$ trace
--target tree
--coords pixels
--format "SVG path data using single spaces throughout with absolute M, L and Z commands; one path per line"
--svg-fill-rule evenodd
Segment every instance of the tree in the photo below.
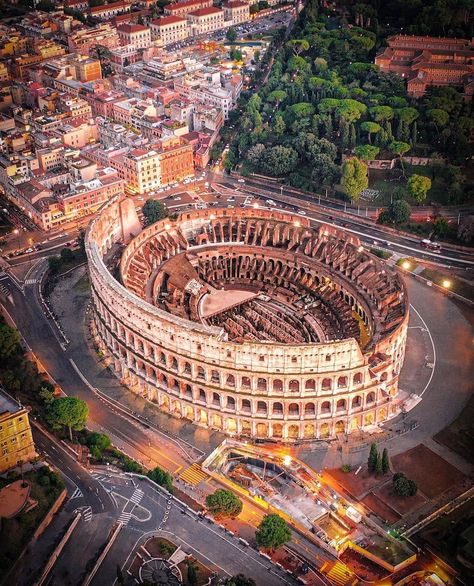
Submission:
M 276 514 L 269 514 L 264 517 L 257 530 L 255 535 L 258 546 L 269 549 L 276 549 L 288 542 L 291 538 L 291 531 L 283 518 Z
M 367 161 L 374 160 L 378 155 L 380 151 L 379 147 L 371 145 L 358 145 L 355 150 L 356 154 L 359 159 L 363 161 Z
M 48 264 L 50 272 L 54 275 L 54 274 L 58 273 L 59 270 L 62 264 L 61 258 L 58 256 L 52 256 L 48 258 Z
M 411 145 L 405 142 L 401 141 L 392 141 L 389 145 L 389 150 L 394 154 L 399 157 L 400 163 L 402 168 L 403 176 L 405 176 L 405 171 L 402 158 L 411 148 Z
M 369 109 L 370 114 L 375 122 L 384 122 L 393 118 L 394 114 L 393 109 L 389 106 L 376 106 Z
M 234 43 L 237 39 L 237 32 L 235 28 L 234 27 L 230 27 L 227 31 L 226 34 L 226 38 L 228 42 Z
M 395 495 L 401 497 L 405 498 L 411 496 L 416 496 L 418 488 L 416 482 L 407 478 L 403 473 L 398 473 L 393 476 L 392 482 L 392 488 Z
M 154 223 L 167 217 L 168 215 L 168 210 L 165 204 L 160 201 L 148 199 L 143 206 L 142 211 L 145 218 L 145 224 L 148 226 Z
M 368 177 L 367 166 L 361 161 L 355 157 L 351 157 L 345 161 L 342 166 L 342 176 L 341 185 L 345 193 L 349 196 L 351 200 L 357 200 L 363 190 L 368 188 Z
M 309 64 L 303 57 L 297 56 L 292 56 L 287 63 L 287 67 L 288 71 L 292 72 L 297 73 L 305 72 L 309 70 Z
M 288 41 L 286 45 L 293 51 L 294 55 L 298 56 L 303 52 L 309 50 L 310 44 L 309 46 L 309 42 L 305 39 L 295 39 Z
M 197 571 L 197 569 L 195 565 L 192 561 L 189 561 L 187 567 L 187 581 L 189 585 L 190 586 L 196 586 L 198 582 Z
M 384 474 L 388 472 L 390 468 L 390 464 L 389 459 L 387 447 L 383 449 L 381 464 L 382 468 L 382 474 Z
M 372 135 L 378 133 L 382 128 L 378 123 L 369 121 L 365 121 L 367 122 L 363 122 L 360 126 L 361 130 L 367 133 L 368 137 L 369 143 L 372 144 Z
M 373 442 L 370 447 L 370 450 L 368 458 L 368 470 L 370 473 L 374 473 L 376 469 L 376 466 L 378 458 L 378 454 L 377 445 Z
M 375 471 L 376 476 L 381 476 L 383 473 L 383 468 L 381 455 L 378 452 L 377 454 L 377 458 L 376 462 Z
M 426 198 L 427 194 L 431 187 L 431 180 L 429 177 L 413 174 L 408 180 L 408 190 L 411 196 L 419 203 L 423 202 Z
M 241 513 L 243 505 L 241 499 L 236 496 L 232 491 L 224 489 L 217 489 L 214 493 L 207 496 L 206 499 L 206 506 L 215 517 L 229 517 L 233 518 L 237 516 Z
M 296 151 L 292 148 L 278 145 L 264 150 L 260 158 L 260 165 L 263 172 L 273 176 L 277 176 L 286 175 L 294 170 L 298 161 L 298 157 Z
M 74 253 L 71 249 L 66 247 L 66 248 L 61 249 L 60 253 L 60 257 L 62 262 L 69 262 L 73 261 L 75 257 Z
M 317 154 L 311 157 L 312 166 L 311 179 L 314 182 L 319 185 L 330 185 L 335 183 L 339 180 L 340 174 L 340 167 L 334 163 L 332 159 L 328 155 L 322 154 Z
M 93 457 L 98 460 L 101 459 L 103 451 L 109 449 L 112 445 L 110 438 L 107 435 L 95 432 L 93 432 L 87 435 L 86 444 L 91 450 Z
M 286 91 L 280 90 L 275 90 L 269 93 L 267 97 L 267 101 L 275 105 L 275 108 L 278 109 L 280 104 L 286 99 L 287 95 Z
M 444 218 L 437 218 L 434 222 L 433 227 L 433 231 L 435 235 L 439 238 L 444 238 L 449 234 L 450 230 L 450 226 L 448 221 Z
M 382 223 L 405 224 L 409 220 L 411 213 L 411 209 L 409 204 L 405 201 L 401 199 L 396 199 L 384 210 L 383 210 L 378 219 L 378 223 Z
M 173 493 L 173 480 L 171 475 L 160 467 L 155 467 L 154 469 L 149 471 L 147 474 L 148 477 L 157 484 L 165 488 L 168 492 Z
M 238 574 L 227 579 L 223 582 L 224 586 L 256 586 L 255 581 L 251 578 L 249 578 L 242 574 Z
M 61 429 L 63 426 L 68 428 L 71 441 L 73 440 L 72 435 L 72 430 L 79 431 L 84 428 L 87 420 L 89 410 L 86 402 L 81 399 L 74 397 L 61 397 L 54 400 L 50 405 L 47 412 L 47 419 L 51 426 L 56 429 Z
M 17 356 L 21 353 L 22 349 L 20 343 L 21 339 L 18 331 L 0 320 L 0 358 L 3 360 Z

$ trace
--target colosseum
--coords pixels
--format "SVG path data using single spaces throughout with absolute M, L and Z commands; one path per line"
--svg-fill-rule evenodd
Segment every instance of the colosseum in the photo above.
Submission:
M 309 219 L 281 211 L 247 208 L 193 210 L 142 229 L 132 200 L 122 197 L 109 201 L 89 227 L 85 240 L 91 281 L 94 335 L 114 370 L 125 384 L 170 414 L 231 435 L 291 441 L 329 438 L 382 423 L 399 412 L 397 397 L 399 374 L 404 360 L 409 306 L 404 284 L 397 272 L 362 248 L 357 238 L 326 224 L 311 228 Z

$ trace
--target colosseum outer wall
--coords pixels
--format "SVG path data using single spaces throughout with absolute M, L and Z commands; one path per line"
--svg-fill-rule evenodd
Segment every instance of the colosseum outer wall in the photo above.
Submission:
M 138 219 L 127 200 L 114 199 L 107 204 L 88 230 L 86 244 L 91 281 L 95 333 L 101 348 L 109 357 L 116 373 L 133 391 L 158 404 L 162 410 L 204 426 L 219 429 L 227 433 L 255 437 L 294 440 L 326 438 L 384 421 L 397 413 L 398 376 L 403 361 L 408 314 L 394 332 L 380 340 L 370 355 L 378 353 L 385 358 L 374 365 L 353 338 L 333 342 L 308 344 L 238 343 L 228 342 L 222 329 L 185 320 L 153 306 L 130 292 L 111 275 L 104 261 L 108 251 L 119 242 L 127 243 L 138 230 Z M 122 256 L 122 272 L 134 249 L 154 231 L 174 231 L 174 222 L 165 221 L 143 230 Z M 197 230 L 208 210 L 201 210 L 183 218 L 183 231 Z

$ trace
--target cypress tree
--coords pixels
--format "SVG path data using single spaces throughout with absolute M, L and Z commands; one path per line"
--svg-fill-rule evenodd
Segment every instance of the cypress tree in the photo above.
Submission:
M 384 474 L 389 471 L 390 466 L 388 452 L 387 448 L 384 448 L 382 455 L 382 461 L 381 459 L 382 469 L 382 473 Z
M 378 454 L 377 447 L 375 443 L 371 443 L 370 450 L 368 460 L 368 469 L 370 473 L 376 472 L 375 471 L 378 458 Z
M 412 146 L 415 146 L 417 143 L 417 123 L 418 122 L 414 121 L 411 128 L 411 142 Z
M 377 452 L 377 456 L 375 468 L 375 472 L 376 476 L 380 476 L 383 475 L 383 468 L 381 455 Z

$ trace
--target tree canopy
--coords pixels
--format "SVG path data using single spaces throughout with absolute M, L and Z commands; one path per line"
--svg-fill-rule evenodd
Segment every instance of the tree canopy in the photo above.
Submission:
M 152 224 L 167 217 L 168 215 L 168 210 L 165 204 L 159 201 L 152 199 L 148 199 L 143 206 L 142 211 L 145 218 L 145 222 L 147 226 Z
M 206 505 L 212 514 L 217 517 L 236 517 L 241 513 L 243 505 L 241 499 L 236 496 L 232 491 L 224 489 L 219 489 L 206 497 Z
M 406 201 L 402 200 L 395 200 L 384 210 L 381 213 L 378 219 L 379 223 L 385 223 L 402 224 L 407 223 L 410 217 L 411 211 L 410 205 Z
M 166 471 L 159 467 L 155 467 L 154 469 L 149 471 L 147 475 L 149 478 L 157 484 L 165 488 L 169 493 L 173 492 L 173 479 L 171 475 Z
M 287 524 L 282 517 L 276 514 L 269 514 L 264 517 L 257 530 L 255 535 L 258 546 L 269 549 L 276 549 L 288 542 L 291 538 L 291 532 Z
M 410 176 L 408 180 L 408 190 L 411 196 L 419 203 L 421 203 L 426 200 L 427 194 L 431 187 L 432 183 L 430 178 L 425 176 L 415 174 Z
M 81 399 L 74 397 L 61 397 L 53 400 L 48 409 L 47 414 L 47 420 L 53 428 L 58 429 L 65 427 L 69 428 L 70 438 L 72 441 L 72 430 L 79 431 L 84 428 L 87 420 L 89 410 L 86 402 Z
M 342 174 L 341 185 L 345 193 L 349 196 L 351 200 L 357 200 L 359 197 L 362 191 L 368 188 L 368 177 L 367 166 L 361 161 L 355 157 L 351 157 L 345 161 L 342 166 Z

